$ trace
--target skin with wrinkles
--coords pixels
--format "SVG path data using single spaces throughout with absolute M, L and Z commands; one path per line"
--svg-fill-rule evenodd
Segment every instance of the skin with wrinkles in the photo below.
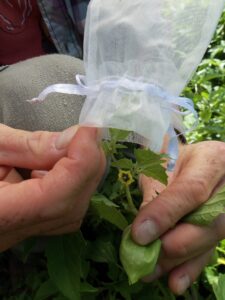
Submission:
M 156 273 L 144 279 L 146 281 L 151 281 L 166 273 L 169 273 L 169 285 L 172 291 L 177 294 L 182 294 L 191 282 L 195 281 L 198 276 L 211 257 L 214 248 L 220 240 L 225 237 L 225 215 L 220 215 L 209 227 L 201 227 L 188 224 L 177 223 L 182 217 L 192 211 L 205 202 L 224 184 L 225 178 L 225 143 L 212 141 L 188 145 L 181 146 L 179 157 L 176 167 L 173 173 L 169 175 L 169 183 L 167 187 L 152 179 L 142 176 L 140 180 L 140 184 L 143 192 L 143 202 L 142 207 L 132 226 L 132 235 L 134 240 L 141 244 L 146 244 L 159 237 L 162 239 L 162 250 Z M 144 229 L 144 220 L 154 225 L 151 227 L 152 231 L 148 228 L 146 234 L 143 233 Z M 186 286 L 181 287 L 181 283 L 185 276 Z M 156 192 L 162 192 L 158 196 Z
M 0 229 L 1 235 L 0 252 L 31 236 L 61 234 L 78 230 L 88 206 L 91 196 L 95 191 L 106 167 L 105 157 L 100 146 L 97 129 L 91 128 L 83 128 L 71 127 L 62 133 L 56 132 L 31 132 L 13 129 L 4 125 L 0 125 L 1 138 L 0 143 Z M 206 201 L 224 184 L 225 172 L 225 143 L 209 141 L 180 147 L 180 153 L 176 168 L 170 176 L 169 185 L 166 187 L 152 179 L 141 175 L 140 184 L 143 194 L 143 205 L 132 226 L 132 237 L 138 244 L 147 244 L 160 236 L 162 243 L 162 250 L 155 274 L 143 280 L 151 281 L 166 273 L 169 273 L 169 286 L 174 293 L 181 294 L 197 277 L 209 259 L 217 242 L 225 237 L 225 218 L 222 214 L 209 227 L 200 227 L 178 222 L 182 217 Z M 31 169 L 31 178 L 25 181 L 17 171 L 17 168 Z M 152 227 L 146 231 L 145 221 Z
M 72 127 L 61 133 L 39 132 L 29 132 L 13 129 L 7 126 L 1 125 L 0 130 L 2 138 L 0 142 L 0 173 L 1 177 L 0 188 L 0 230 L 1 234 L 0 249 L 2 251 L 31 236 L 60 234 L 75 231 L 79 228 L 85 213 L 88 207 L 91 196 L 96 189 L 105 169 L 105 157 L 98 141 L 98 133 L 97 129 L 91 128 L 82 128 Z M 27 168 L 32 170 L 30 179 L 24 181 L 16 169 L 16 167 L 23 168 Z

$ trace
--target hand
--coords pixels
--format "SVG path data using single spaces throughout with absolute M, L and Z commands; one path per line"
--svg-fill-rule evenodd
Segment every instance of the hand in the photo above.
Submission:
M 169 273 L 169 279 L 168 283 L 171 290 L 176 294 L 183 294 L 190 285 L 198 276 L 211 257 L 214 248 L 218 242 L 225 237 L 225 215 L 220 215 L 209 227 L 200 227 L 189 224 L 182 223 L 178 223 L 181 218 L 208 200 L 225 182 L 225 143 L 219 142 L 212 141 L 208 142 L 201 142 L 196 144 L 181 146 L 179 158 L 174 171 L 170 176 L 167 188 L 155 180 L 142 176 L 140 181 L 143 192 L 143 202 L 142 207 L 132 226 L 132 235 L 134 240 L 138 243 L 144 245 L 160 237 L 162 244 L 162 251 L 154 274 L 145 278 L 145 281 L 151 281 L 159 277 L 165 273 Z M 157 196 L 156 191 L 161 193 Z
M 89 203 L 92 194 L 96 189 L 104 172 L 105 166 L 105 157 L 101 148 L 98 142 L 98 131 L 94 128 L 80 128 L 79 131 L 77 126 L 72 127 L 61 133 L 57 132 L 52 133 L 48 132 L 30 132 L 13 129 L 4 125 L 0 125 L 0 210 L 0 230 L 1 234 L 0 247 L 0 252 L 31 236 L 40 235 L 49 235 L 60 234 L 75 231 L 79 228 Z M 15 167 L 28 169 L 32 170 L 30 179 L 24 181 L 15 168 Z

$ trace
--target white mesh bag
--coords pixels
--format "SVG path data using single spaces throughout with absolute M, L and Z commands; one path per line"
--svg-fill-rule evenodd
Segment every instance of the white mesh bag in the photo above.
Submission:
M 83 94 L 87 96 L 80 116 L 80 123 L 86 126 L 93 126 L 105 128 L 115 128 L 129 130 L 134 133 L 131 137 L 131 141 L 141 143 L 155 151 L 160 151 L 165 134 L 169 133 L 170 137 L 174 136 L 174 128 L 181 129 L 182 123 L 178 109 L 184 108 L 191 113 L 195 113 L 190 100 L 178 97 L 202 58 L 211 39 L 223 8 L 225 0 L 92 0 L 89 5 L 85 28 L 84 57 L 86 76 L 78 78 L 79 84 L 73 87 L 69 86 L 63 88 L 59 86 L 52 89 L 47 88 L 47 93 L 54 91 Z M 46 97 L 46 92 L 38 97 Z

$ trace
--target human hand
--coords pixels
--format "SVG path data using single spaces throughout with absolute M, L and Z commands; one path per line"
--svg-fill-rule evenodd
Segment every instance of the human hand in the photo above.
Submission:
M 62 133 L 41 131 L 37 132 L 30 132 L 13 129 L 4 125 L 0 125 L 0 203 L 0 230 L 1 234 L 0 247 L 0 252 L 31 236 L 60 234 L 75 231 L 79 228 L 89 203 L 92 194 L 96 189 L 104 172 L 106 162 L 105 157 L 98 141 L 98 130 L 94 128 L 79 128 L 76 126 L 69 128 Z M 16 171 L 15 167 L 28 169 L 32 170 L 30 179 L 24 180 Z
M 148 282 L 158 278 L 163 274 L 168 273 L 168 283 L 171 290 L 176 294 L 183 294 L 190 285 L 198 276 L 211 257 L 214 248 L 218 242 L 225 237 L 225 214 L 220 215 L 209 227 L 200 227 L 185 223 L 178 223 L 181 218 L 208 200 L 225 182 L 225 143 L 212 141 L 189 145 L 181 146 L 180 153 L 174 172 L 170 174 L 169 183 L 167 188 L 155 180 L 142 176 L 140 180 L 141 187 L 143 191 L 143 202 L 142 207 L 132 226 L 132 235 L 134 240 L 138 243 L 143 245 L 149 243 L 159 237 L 162 242 L 162 251 L 154 274 L 147 277 L 143 280 Z M 161 194 L 157 195 L 156 191 Z

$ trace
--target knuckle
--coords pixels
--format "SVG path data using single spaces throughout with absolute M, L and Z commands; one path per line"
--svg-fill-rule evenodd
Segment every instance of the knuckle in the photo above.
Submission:
M 42 154 L 44 142 L 46 139 L 47 132 L 41 131 L 37 131 L 31 134 L 33 135 L 30 137 L 27 136 L 26 138 L 26 142 L 27 150 L 28 152 L 35 156 L 40 156 L 38 155 Z
M 101 175 L 103 175 L 106 163 L 103 156 L 102 152 L 98 149 L 94 150 L 96 151 L 92 151 L 88 157 L 85 155 L 80 155 L 74 159 L 74 162 L 77 170 L 83 170 L 82 174 L 80 174 L 80 176 L 84 176 L 84 174 L 87 181 L 92 180 L 98 180 Z
M 158 200 L 155 207 L 154 211 L 151 211 L 152 217 L 152 218 L 159 228 L 161 227 L 162 231 L 164 231 L 163 229 L 167 230 L 174 227 L 177 221 L 177 215 L 179 214 L 180 208 L 181 210 L 179 201 L 170 202 L 167 198 L 161 197 L 159 203 L 159 198 Z
M 217 168 L 217 167 L 221 168 L 221 163 L 224 167 L 225 163 L 225 144 L 224 142 L 212 141 L 214 142 L 209 142 L 208 152 L 206 154 L 206 160 L 213 168 Z
M 200 178 L 192 177 L 183 182 L 180 183 L 182 188 L 181 193 L 182 197 L 187 204 L 189 204 L 188 206 L 196 207 L 198 206 L 207 200 L 208 194 L 208 186 L 204 178 Z
M 198 204 L 200 204 L 207 200 L 208 192 L 208 186 L 204 178 L 194 178 L 190 180 L 189 184 L 190 188 L 189 187 L 190 198 L 191 198 L 190 200 Z
M 74 159 L 72 160 L 70 164 L 68 164 L 67 168 L 68 174 L 68 178 L 69 176 L 69 175 L 74 173 L 74 170 L 76 170 L 76 174 L 74 174 L 74 180 L 75 178 L 77 183 L 78 181 L 82 186 L 82 187 L 86 185 L 89 180 L 93 177 L 94 172 L 98 172 L 95 170 L 93 170 L 93 168 L 92 164 L 88 164 L 87 159 L 83 156 L 82 158 L 81 156 Z

